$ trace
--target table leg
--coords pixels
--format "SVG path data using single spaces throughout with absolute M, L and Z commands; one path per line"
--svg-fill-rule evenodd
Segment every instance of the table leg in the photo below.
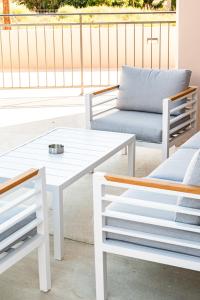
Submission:
M 136 143 L 132 142 L 128 144 L 128 175 L 130 176 L 134 176 L 135 174 L 135 144 Z
M 127 147 L 125 147 L 122 151 L 122 155 L 127 155 Z
M 59 188 L 55 188 L 53 191 L 53 221 L 54 241 L 54 255 L 55 259 L 60 260 L 62 260 L 64 257 L 64 234 L 63 215 L 63 190 Z

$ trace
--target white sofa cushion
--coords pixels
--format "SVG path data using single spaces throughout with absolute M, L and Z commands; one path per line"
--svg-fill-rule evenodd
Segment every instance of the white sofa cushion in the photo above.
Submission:
M 36 214 L 34 213 L 32 213 L 32 214 L 24 219 L 25 220 L 20 221 L 13 226 L 8 229 L 2 233 L 0 233 L 0 242 L 7 238 L 31 222 L 36 218 Z M 17 214 L 21 212 L 25 209 L 25 206 L 18 206 L 20 207 L 15 207 L 11 209 L 0 215 L 0 225 L 2 224 L 13 217 Z M 7 247 L 6 248 L 1 250 L 0 253 L 7 251 L 10 248 L 16 243 L 19 241 L 23 240 L 27 237 L 36 234 L 36 229 L 34 229 L 32 230 L 20 238 L 19 239 L 19 240 L 12 243 Z
M 123 66 L 122 69 L 121 76 L 120 85 L 117 104 L 117 108 L 121 110 L 127 110 L 142 111 L 154 113 L 162 113 L 162 109 L 163 99 L 174 95 L 188 88 L 190 80 L 191 75 L 191 71 L 187 70 L 158 70 L 138 68 Z M 180 101 L 173 103 L 173 107 L 180 105 Z
M 91 123 L 92 129 L 97 130 L 109 131 L 127 133 L 135 134 L 138 141 L 139 140 L 155 143 L 162 143 L 162 115 L 160 114 L 151 113 L 135 111 L 124 111 L 116 110 L 107 115 L 96 117 Z
M 186 173 L 188 167 L 194 155 L 197 151 L 196 149 L 180 149 L 177 151 L 152 172 L 148 177 L 153 178 L 163 179 L 167 180 L 176 181 L 182 182 Z
M 91 121 L 91 128 L 95 130 L 111 131 L 116 132 L 128 133 L 135 134 L 137 140 L 139 140 L 154 143 L 162 143 L 162 114 L 154 113 L 150 113 L 138 111 L 130 111 L 114 110 L 114 111 L 102 116 L 100 116 Z M 178 121 L 173 124 L 174 127 L 178 125 L 180 121 Z
M 200 242 L 200 235 L 197 233 L 188 232 L 177 229 L 171 229 L 167 227 L 163 226 L 159 226 L 147 224 L 143 221 L 142 223 L 143 217 L 147 217 L 169 221 L 175 222 L 176 212 L 168 212 L 155 209 L 143 208 L 134 205 L 121 204 L 117 203 L 113 203 L 108 205 L 106 209 L 109 212 L 118 212 L 127 213 L 133 215 L 142 216 L 141 221 L 131 221 L 108 217 L 106 223 L 109 226 L 116 227 L 124 229 L 133 230 L 139 232 L 143 238 L 134 237 L 111 233 L 107 233 L 106 238 L 108 239 L 126 242 L 144 246 L 150 247 L 182 253 L 191 255 L 200 256 L 200 251 L 189 247 L 173 245 L 166 242 L 165 243 L 147 239 L 145 237 L 145 232 L 161 238 L 166 237 L 176 238 L 181 239 L 186 239 L 190 241 Z M 177 204 L 177 197 L 162 194 L 158 194 L 142 191 L 130 190 L 122 194 L 122 196 L 131 198 L 142 199 L 142 200 L 159 202 L 171 204 Z
M 183 182 L 184 184 L 189 185 L 200 186 L 200 150 L 198 150 L 194 155 L 187 169 Z M 186 197 L 179 197 L 178 200 L 177 205 L 180 206 L 194 208 L 199 210 L 200 208 L 200 200 L 188 198 Z M 177 213 L 176 216 L 175 220 L 178 222 L 200 225 L 200 217 L 187 215 L 185 214 Z
M 180 147 L 183 149 L 200 149 L 200 131 L 193 136 Z

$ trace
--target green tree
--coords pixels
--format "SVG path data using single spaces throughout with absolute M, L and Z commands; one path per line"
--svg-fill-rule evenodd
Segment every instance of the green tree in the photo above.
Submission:
M 171 10 L 176 10 L 176 0 L 171 0 Z
M 165 1 L 166 0 L 158 0 L 160 1 L 152 0 L 135 0 L 134 2 L 134 6 L 139 8 L 152 9 L 157 9 L 162 8 Z
M 87 6 L 88 6 L 88 0 L 66 0 L 65 3 L 65 4 L 74 6 L 76 8 L 83 8 Z M 93 0 L 91 0 L 92 3 Z
M 112 0 L 87 0 L 86 6 L 102 6 L 100 5 L 112 6 Z
M 136 7 L 137 8 L 141 8 L 143 4 L 143 0 L 130 0 L 129 3 L 130 5 Z
M 61 6 L 62 6 L 67 2 L 64 0 L 16 0 L 17 3 L 24 5 L 29 9 L 40 13 L 44 12 L 53 11 L 53 12 L 58 10 Z
M 80 8 L 90 6 L 99 6 L 103 5 L 112 6 L 128 6 L 128 0 L 65 0 L 65 4 L 72 5 L 77 8 Z
M 127 0 L 112 0 L 112 1 L 111 5 L 114 6 L 122 7 L 123 6 L 128 6 L 129 5 L 129 1 Z

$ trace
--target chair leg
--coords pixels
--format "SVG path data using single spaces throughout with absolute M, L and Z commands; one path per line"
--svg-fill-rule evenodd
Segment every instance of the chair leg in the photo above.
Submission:
M 101 251 L 102 250 L 95 250 L 95 264 L 96 282 L 96 300 L 107 300 L 107 255 L 106 253 Z
M 51 288 L 51 280 L 50 263 L 49 244 L 48 239 L 46 242 L 45 240 L 42 244 L 38 249 L 38 258 L 39 276 L 40 290 L 44 292 L 48 292 Z

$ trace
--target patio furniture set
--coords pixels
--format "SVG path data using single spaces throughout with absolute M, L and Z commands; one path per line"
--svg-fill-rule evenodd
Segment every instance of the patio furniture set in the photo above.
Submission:
M 96 280 L 96 300 L 107 300 L 106 275 L 106 253 L 112 253 L 200 271 L 200 243 L 199 234 L 200 214 L 198 200 L 200 200 L 200 133 L 196 134 L 197 128 L 197 87 L 189 87 L 191 72 L 186 70 L 161 71 L 140 69 L 123 66 L 120 85 L 95 92 L 86 96 L 86 121 L 87 129 L 57 128 L 0 156 L 0 177 L 2 182 L 0 186 L 1 201 L 0 212 L 0 272 L 4 271 L 36 248 L 38 252 L 40 283 L 40 290 L 47 291 L 51 288 L 50 277 L 46 195 L 46 189 L 53 194 L 54 256 L 61 261 L 63 257 L 63 190 L 87 173 L 93 173 L 94 169 L 121 150 L 128 149 L 128 177 L 97 173 L 93 176 L 94 225 Z M 146 178 L 134 178 L 136 140 L 161 146 L 164 162 Z M 48 144 L 64 144 L 65 151 L 62 155 L 48 154 Z M 107 187 L 118 188 L 124 191 L 117 197 Z M 179 146 L 183 144 L 169 159 L 169 149 L 173 146 Z M 116 89 L 120 90 L 117 96 L 109 95 Z
M 75 128 L 57 128 L 29 142 L 6 153 L 0 157 L 0 177 L 3 182 L 9 178 L 15 177 L 30 168 L 38 169 L 44 166 L 46 171 L 46 190 L 52 193 L 53 207 L 54 244 L 54 255 L 55 259 L 61 260 L 64 254 L 63 245 L 64 240 L 63 225 L 63 190 L 76 181 L 85 175 L 91 172 L 102 163 L 127 146 L 128 148 L 128 175 L 134 176 L 134 166 L 135 156 L 134 152 L 135 148 L 133 135 L 108 132 L 93 131 Z M 48 145 L 53 144 L 63 144 L 65 150 L 62 155 L 51 155 L 48 151 Z

